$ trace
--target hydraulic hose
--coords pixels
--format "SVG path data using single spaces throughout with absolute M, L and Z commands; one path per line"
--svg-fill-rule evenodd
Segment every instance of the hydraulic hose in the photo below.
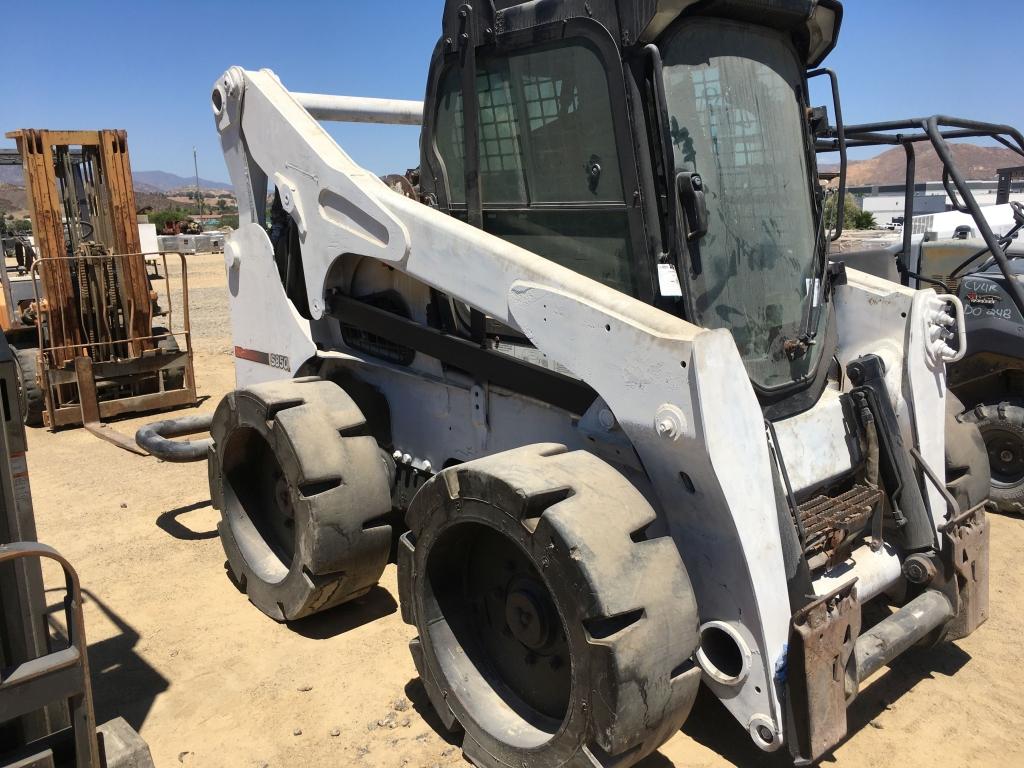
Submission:
M 209 448 L 213 445 L 213 438 L 206 438 L 198 440 L 173 440 L 169 438 L 195 434 L 208 431 L 212 422 L 213 414 L 207 414 L 166 420 L 148 424 L 140 428 L 136 434 L 136 443 L 155 457 L 164 461 L 176 463 L 184 463 L 206 460 Z

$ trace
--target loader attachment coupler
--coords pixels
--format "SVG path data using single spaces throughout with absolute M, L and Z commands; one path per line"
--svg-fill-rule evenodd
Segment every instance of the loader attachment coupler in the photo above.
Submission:
M 789 747 L 798 764 L 810 764 L 824 756 L 847 735 L 846 710 L 866 680 L 913 646 L 925 641 L 954 641 L 969 635 L 988 619 L 989 526 L 983 504 L 960 514 L 942 527 L 942 556 L 910 557 L 903 566 L 911 589 L 920 590 L 915 597 L 869 629 L 861 632 L 861 610 L 856 579 L 819 598 L 794 614 L 786 666 L 787 686 L 792 701 L 793 739 Z
M 821 598 L 794 615 L 787 665 L 788 683 L 794 717 L 794 739 L 790 747 L 798 765 L 808 765 L 820 759 L 839 743 L 847 734 L 847 707 L 857 695 L 860 684 L 904 652 L 953 619 L 954 608 L 949 598 L 938 590 L 927 590 L 865 632 L 861 633 L 861 605 L 857 597 L 856 582 L 852 582 Z

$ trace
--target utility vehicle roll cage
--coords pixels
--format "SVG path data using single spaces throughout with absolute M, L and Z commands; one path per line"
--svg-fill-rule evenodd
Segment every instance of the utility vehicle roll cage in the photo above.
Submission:
M 826 134 L 818 138 L 816 145 L 818 153 L 838 152 L 840 156 L 838 199 L 844 201 L 847 187 L 848 149 L 857 147 L 902 146 L 906 153 L 905 207 L 902 249 L 897 259 L 897 266 L 904 284 L 909 285 L 909 279 L 919 277 L 910 272 L 907 262 L 912 246 L 913 229 L 910 225 L 914 215 L 917 143 L 930 142 L 943 165 L 943 185 L 956 211 L 972 216 L 987 247 L 974 258 L 991 253 L 1007 282 L 1007 289 L 1018 310 L 1024 315 L 1024 287 L 1012 274 L 1005 251 L 1006 239 L 997 237 L 986 219 L 961 170 L 957 167 L 948 140 L 974 138 L 990 138 L 1024 157 L 1024 136 L 1011 126 L 938 115 L 928 117 L 850 125 L 844 125 L 838 93 L 838 82 L 834 71 L 823 69 L 809 73 L 809 77 L 824 75 L 830 78 L 836 115 L 836 126 L 829 126 Z M 836 241 L 842 234 L 844 222 L 843 204 L 837 205 L 836 226 L 831 238 Z

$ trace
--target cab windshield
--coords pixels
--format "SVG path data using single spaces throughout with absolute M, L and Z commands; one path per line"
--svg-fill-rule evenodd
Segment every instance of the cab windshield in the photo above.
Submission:
M 820 344 L 801 348 L 785 342 L 816 334 L 826 312 L 819 311 L 821 288 L 818 278 L 822 236 L 815 219 L 802 97 L 802 65 L 789 39 L 772 30 L 713 19 L 690 19 L 676 27 L 662 45 L 667 106 L 676 173 L 699 173 L 703 182 L 708 214 L 708 233 L 691 244 L 689 266 L 685 270 L 691 311 L 697 325 L 731 330 L 753 383 L 763 390 L 781 388 L 814 372 L 821 355 Z

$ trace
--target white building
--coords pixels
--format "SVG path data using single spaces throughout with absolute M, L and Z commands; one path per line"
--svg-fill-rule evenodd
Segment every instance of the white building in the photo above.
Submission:
M 848 192 L 855 197 L 862 210 L 872 213 L 880 227 L 896 218 L 905 217 L 905 185 L 875 185 L 871 186 L 849 187 Z M 940 181 L 915 184 L 914 207 L 914 216 L 939 213 L 954 209 Z M 989 206 L 997 204 L 998 180 L 989 181 L 969 181 L 968 185 L 980 206 Z M 1024 181 L 1014 181 L 1010 186 L 1009 200 L 1024 203 Z

